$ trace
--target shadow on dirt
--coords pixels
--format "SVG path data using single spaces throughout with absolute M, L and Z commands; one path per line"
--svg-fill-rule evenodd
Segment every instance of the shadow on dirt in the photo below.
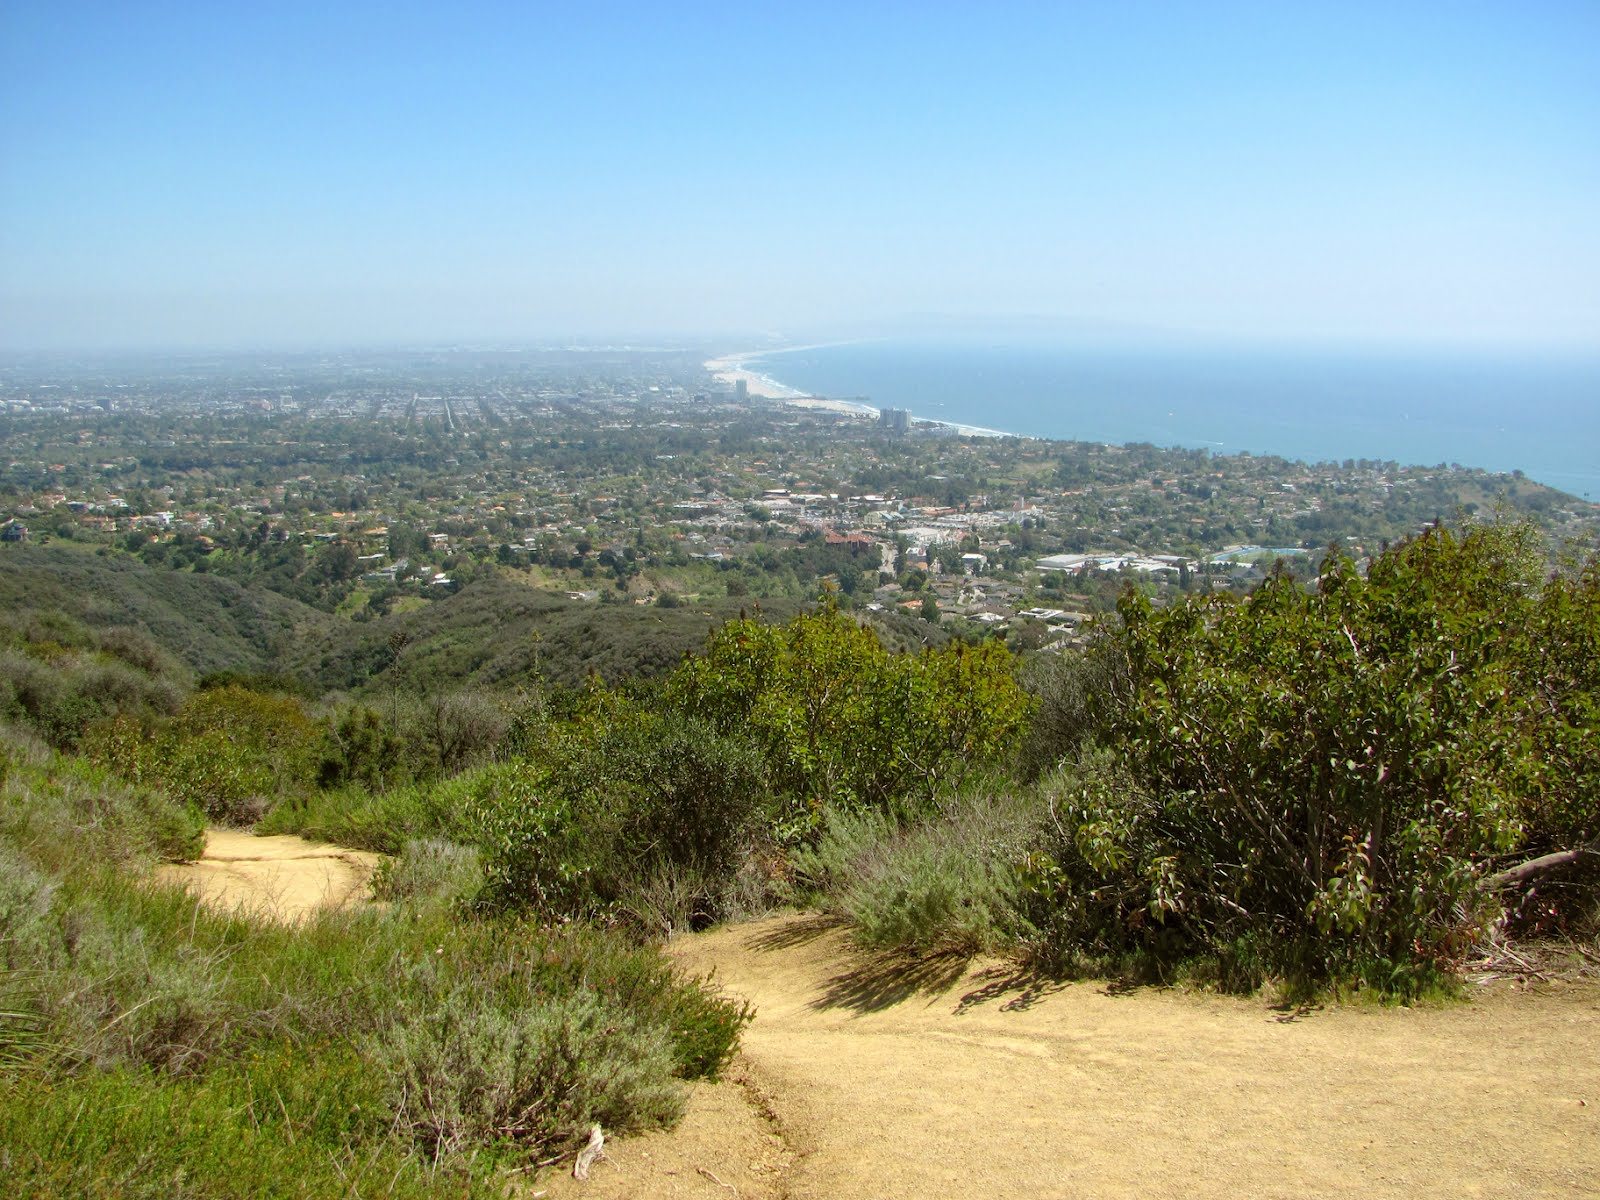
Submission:
M 1320 1004 L 1298 1004 L 1283 1003 L 1270 1006 L 1277 1015 L 1273 1018 L 1277 1023 L 1285 1024 L 1298 1022 L 1324 1010 L 1324 1006 Z
M 948 990 L 962 977 L 969 960 L 962 955 L 944 955 L 915 960 L 887 956 L 864 959 L 858 966 L 829 978 L 820 996 L 810 1006 L 819 1010 L 846 1008 L 861 1013 L 881 1011 L 919 995 L 932 996 Z
M 762 952 L 771 952 L 794 948 L 814 941 L 832 930 L 844 927 L 848 923 L 842 918 L 826 914 L 813 914 L 786 921 L 776 928 L 751 937 L 745 943 L 749 949 Z
M 998 1004 L 999 1011 L 1006 1012 L 1028 1011 L 1050 995 L 1066 990 L 1069 981 L 1048 977 L 1034 971 L 1017 968 L 994 967 L 977 977 L 985 981 L 978 987 L 962 996 L 953 1013 L 960 1015 L 986 1004 Z

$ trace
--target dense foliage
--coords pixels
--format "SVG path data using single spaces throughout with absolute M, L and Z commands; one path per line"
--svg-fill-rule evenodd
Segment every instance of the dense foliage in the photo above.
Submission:
M 740 619 L 712 634 L 703 655 L 686 659 L 661 690 L 643 693 L 593 691 L 577 711 L 560 718 L 543 711 L 520 722 L 506 764 L 481 773 L 469 799 L 473 836 L 484 848 L 489 901 L 564 915 L 607 916 L 651 930 L 697 927 L 767 900 L 780 848 L 811 837 L 830 813 L 867 810 L 903 819 L 922 810 L 943 785 L 973 764 L 998 756 L 1025 719 L 1029 703 L 1003 645 L 961 646 L 898 655 L 886 650 L 873 632 L 831 606 L 778 627 Z
M 1213 598 L 1156 612 L 1131 592 L 1121 605 L 1122 625 L 1098 650 L 1121 663 L 1096 698 L 1095 732 L 1113 754 L 1090 759 L 1052 809 L 1045 845 L 1030 861 L 1037 918 L 1059 945 L 1113 953 L 1134 948 L 1169 961 L 1205 952 L 1249 984 L 1272 972 L 1313 979 L 1355 974 L 1399 990 L 1449 965 L 1500 908 L 1481 882 L 1503 856 L 1593 839 L 1596 829 L 1595 647 L 1600 636 L 1600 594 L 1593 569 L 1540 586 L 1537 557 L 1522 530 L 1483 526 L 1459 536 L 1438 528 L 1391 550 L 1362 578 L 1348 560 L 1331 560 L 1315 592 L 1275 575 L 1242 604 Z
M 762 748 L 775 791 L 804 801 L 814 812 L 827 807 L 891 809 L 930 798 L 950 776 L 1008 746 L 1026 720 L 1030 702 L 1015 677 L 1012 657 L 1002 644 L 990 642 L 975 648 L 959 643 L 915 654 L 892 654 L 871 631 L 829 608 L 777 628 L 746 620 L 727 623 L 711 637 L 704 655 L 685 663 L 668 687 L 674 702 L 728 734 L 740 730 Z
M 480 900 L 494 908 L 531 908 L 546 915 L 623 920 L 653 934 L 700 927 L 739 911 L 742 872 L 766 833 L 761 821 L 770 808 L 764 797 L 761 757 L 749 742 L 726 736 L 682 712 L 641 710 L 617 695 L 599 694 L 570 720 L 544 726 L 541 741 L 511 761 L 474 776 L 465 805 L 470 835 L 482 847 L 487 881 Z

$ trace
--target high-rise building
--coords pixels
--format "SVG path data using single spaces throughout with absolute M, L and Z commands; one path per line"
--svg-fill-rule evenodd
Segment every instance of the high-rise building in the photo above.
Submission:
M 748 381 L 743 378 L 738 378 L 735 383 L 735 398 L 737 402 L 743 403 L 748 401 Z

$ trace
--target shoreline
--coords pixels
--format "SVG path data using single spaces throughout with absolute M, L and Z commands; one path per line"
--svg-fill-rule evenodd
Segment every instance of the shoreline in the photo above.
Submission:
M 805 398 L 805 393 L 789 387 L 767 375 L 747 368 L 744 364 L 748 361 L 760 357 L 762 352 L 753 351 L 722 356 L 704 361 L 703 366 L 717 381 L 732 385 L 745 382 L 749 396 L 766 399 L 788 400 Z
M 1532 361 L 1485 359 L 1493 368 L 1462 375 L 1459 355 L 1404 359 L 1402 371 L 1381 354 L 1339 357 L 1314 349 L 1286 356 L 1188 351 L 1169 359 L 1135 360 L 1122 351 L 1086 351 L 1090 371 L 1069 427 L 1062 413 L 1002 394 L 987 402 L 995 381 L 1008 377 L 997 346 L 980 349 L 975 366 L 995 368 L 990 379 L 980 370 L 937 375 L 873 376 L 888 395 L 875 397 L 886 408 L 910 408 L 912 424 L 926 435 L 938 429 L 961 436 L 1124 445 L 1142 443 L 1232 457 L 1247 453 L 1314 465 L 1352 459 L 1412 465 L 1467 463 L 1492 475 L 1519 475 L 1589 506 L 1600 493 L 1600 474 L 1572 454 L 1572 440 L 1547 436 L 1553 420 L 1569 420 L 1582 410 L 1576 400 L 1600 365 L 1600 359 Z M 879 412 L 873 404 L 829 403 L 782 382 L 785 365 L 772 357 L 847 342 L 752 349 L 711 359 L 705 366 L 727 381 L 746 371 L 752 394 L 786 403 L 803 399 L 865 417 Z M 930 416 L 910 406 L 944 407 L 940 400 L 971 416 L 1000 416 L 1034 430 L 1032 434 Z M 1532 432 L 1508 429 L 1506 396 L 1519 389 L 1530 392 L 1540 415 Z M 1319 428 L 1304 404 L 1287 403 L 1285 396 L 1342 404 L 1346 419 L 1326 430 Z M 836 369 L 818 376 L 843 389 L 862 385 Z M 1173 366 L 1205 368 L 1180 380 Z M 1450 397 L 1448 429 L 1440 425 L 1444 397 Z M 1593 438 L 1593 429 L 1584 423 L 1579 436 Z M 1126 389 L 1127 401 L 1106 398 Z M 1058 354 L 1044 363 L 1056 371 Z
M 746 364 L 772 354 L 856 344 L 856 341 L 820 343 L 813 345 L 785 347 L 780 350 L 754 350 L 723 355 L 706 360 L 702 365 L 717 381 L 733 385 L 743 380 L 749 397 L 779 401 L 789 406 L 833 412 L 876 420 L 881 417 L 881 409 L 870 404 L 820 397 L 792 387 L 770 375 L 750 368 Z M 912 411 L 911 423 L 947 429 L 960 436 L 995 438 L 1023 438 L 1027 436 L 990 428 L 919 416 Z

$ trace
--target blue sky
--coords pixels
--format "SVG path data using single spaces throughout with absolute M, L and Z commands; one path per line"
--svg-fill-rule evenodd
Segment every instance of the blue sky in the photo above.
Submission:
M 206 4 L 11 0 L 0 8 L 0 344 L 11 346 L 182 345 L 763 332 L 840 334 L 931 313 L 959 321 L 1028 315 L 1220 337 L 1600 345 L 1600 3 L 1074 4 L 980 6 L 968 4 Z

